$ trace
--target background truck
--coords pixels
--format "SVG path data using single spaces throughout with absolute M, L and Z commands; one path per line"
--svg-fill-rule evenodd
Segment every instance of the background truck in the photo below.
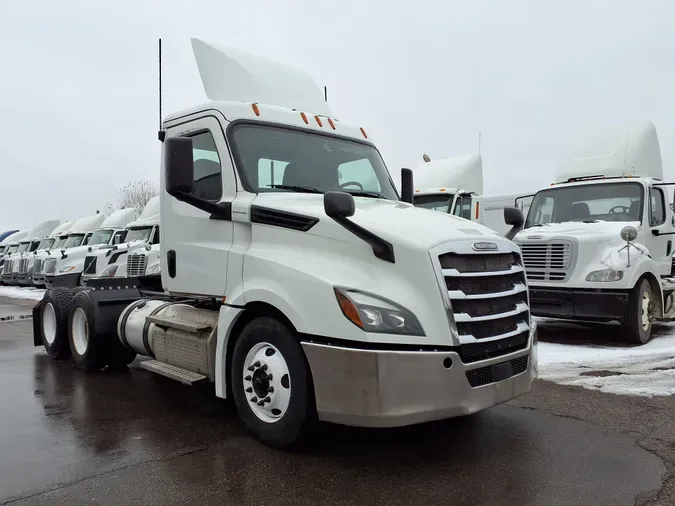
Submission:
M 86 259 L 88 254 L 103 247 L 119 244 L 124 240 L 127 234 L 126 226 L 137 217 L 137 212 L 132 208 L 116 210 L 103 220 L 98 228 L 78 246 L 70 248 L 66 254 L 57 259 L 54 276 L 50 279 L 54 286 L 74 287 L 83 284 L 82 273 L 87 268 Z
M 669 183 L 664 182 L 660 148 L 656 129 L 652 123 L 646 122 L 627 129 L 603 132 L 587 138 L 573 147 L 561 162 L 552 185 L 537 192 L 532 201 L 524 228 L 513 238 L 521 247 L 530 288 L 531 313 L 538 316 L 588 321 L 620 321 L 622 334 L 635 343 L 646 343 L 652 336 L 653 319 L 665 317 L 672 306 L 673 280 L 671 276 L 675 222 L 667 188 Z
M 45 284 L 47 288 L 51 288 L 55 286 L 78 286 L 80 274 L 72 275 L 70 265 L 62 263 L 68 258 L 70 250 L 79 251 L 79 247 L 87 244 L 96 230 L 100 228 L 105 219 L 105 215 L 97 211 L 95 214 L 81 218 L 75 221 L 68 231 L 68 236 L 62 247 L 57 251 L 52 251 L 43 264 L 43 270 L 45 277 Z
M 56 245 L 61 235 L 73 225 L 73 221 L 67 221 L 57 226 L 48 236 L 41 240 L 36 249 L 32 254 L 26 255 L 21 259 L 18 272 L 18 284 L 24 286 L 29 286 L 33 285 L 33 272 L 36 267 L 41 271 L 42 255 L 46 255 L 47 252 Z
M 146 244 L 158 244 L 159 240 L 160 208 L 159 196 L 155 196 L 148 200 L 140 216 L 129 224 L 122 243 L 102 248 L 100 250 L 89 253 L 85 259 L 85 267 L 82 277 L 85 283 L 89 280 L 101 277 L 109 278 L 126 276 L 127 256 L 138 250 L 143 249 Z
M 13 230 L 9 230 L 2 233 L 0 233 L 0 254 L 1 256 L 4 251 L 5 245 L 5 239 L 7 238 L 13 234 L 19 231 L 20 230 L 15 229 Z
M 43 238 L 47 236 L 60 224 L 60 220 L 51 220 L 38 224 L 32 228 L 27 236 L 22 239 L 16 252 L 7 258 L 3 267 L 2 279 L 4 284 L 11 285 L 17 285 L 21 267 L 25 265 L 24 259 L 36 251 Z
M 516 198 L 520 195 L 503 195 L 489 196 L 483 195 L 483 181 L 482 158 L 480 154 L 467 154 L 433 161 L 425 154 L 425 162 L 414 169 L 414 176 L 416 187 L 413 201 L 415 206 L 455 215 L 482 224 L 503 236 L 512 228 L 504 221 L 504 209 L 514 207 Z
M 68 238 L 68 232 L 75 222 L 73 221 L 64 223 L 59 231 L 54 231 L 52 235 L 54 242 L 47 248 L 36 252 L 33 262 L 32 279 L 33 286 L 37 288 L 43 288 L 45 284 L 44 262 L 53 255 L 60 255 L 59 251 L 64 248 Z
M 1 267 L 0 272 L 2 275 L 0 275 L 0 283 L 2 283 L 2 276 L 4 274 L 6 261 L 19 249 L 19 245 L 20 241 L 24 238 L 30 233 L 30 229 L 26 229 L 15 233 L 9 236 L 5 239 L 6 245 L 2 258 L 0 258 L 0 265 Z
M 193 50 L 209 102 L 166 117 L 161 125 L 161 278 L 164 292 L 151 292 L 136 283 L 112 279 L 89 280 L 86 287 L 49 289 L 33 310 L 34 342 L 56 360 L 70 356 L 75 367 L 86 372 L 121 367 L 142 355 L 140 367 L 187 384 L 212 382 L 218 398 L 232 398 L 241 419 L 254 436 L 272 446 L 286 448 L 302 442 L 319 420 L 357 426 L 392 427 L 475 413 L 528 392 L 537 373 L 536 325 L 530 318 L 526 282 L 518 246 L 477 223 L 468 232 L 462 218 L 414 207 L 412 171 L 402 170 L 402 201 L 378 150 L 365 129 L 337 122 L 310 76 L 291 67 L 193 39 Z M 268 180 L 270 160 L 283 168 L 279 183 Z M 504 212 L 517 229 L 524 219 L 516 208 Z M 361 167 L 357 177 L 342 168 Z

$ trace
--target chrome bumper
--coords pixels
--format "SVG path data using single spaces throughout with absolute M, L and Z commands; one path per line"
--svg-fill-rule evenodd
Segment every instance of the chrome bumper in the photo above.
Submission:
M 533 325 L 526 348 L 510 354 L 464 365 L 456 352 L 430 352 L 365 350 L 302 342 L 312 373 L 318 414 L 322 421 L 362 427 L 392 427 L 409 425 L 475 413 L 508 401 L 528 392 L 538 373 L 536 324 Z M 524 363 L 524 357 L 528 357 L 526 369 L 505 379 L 471 387 L 466 373 L 479 369 L 471 374 L 472 378 L 480 377 L 482 382 L 504 372 L 504 365 L 497 372 L 491 367 L 520 359 L 517 364 Z M 448 357 L 453 362 L 449 369 L 443 365 Z

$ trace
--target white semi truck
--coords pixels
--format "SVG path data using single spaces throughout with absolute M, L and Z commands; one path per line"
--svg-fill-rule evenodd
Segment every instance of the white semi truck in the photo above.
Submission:
M 134 208 L 116 210 L 103 220 L 98 229 L 94 231 L 91 235 L 78 246 L 70 248 L 68 252 L 57 259 L 53 279 L 51 276 L 48 282 L 55 286 L 75 287 L 83 284 L 83 272 L 87 267 L 86 258 L 88 254 L 101 248 L 121 243 L 127 234 L 126 226 L 138 217 Z
M 603 132 L 587 138 L 575 145 L 565 157 L 559 167 L 552 185 L 537 192 L 532 201 L 524 228 L 514 238 L 521 248 L 529 283 L 531 311 L 536 316 L 587 321 L 619 321 L 624 336 L 638 344 L 651 340 L 653 319 L 666 318 L 672 306 L 674 285 L 671 271 L 675 223 L 663 171 L 658 137 L 653 123 L 645 122 L 627 129 Z
M 18 271 L 18 284 L 24 286 L 30 286 L 34 284 L 33 273 L 35 268 L 41 269 L 43 255 L 47 255 L 47 252 L 54 248 L 58 242 L 61 235 L 70 228 L 73 223 L 72 221 L 67 221 L 57 226 L 48 236 L 41 240 L 35 251 L 30 255 L 25 255 L 21 260 Z
M 138 354 L 147 358 L 139 367 L 185 383 L 212 382 L 217 397 L 233 399 L 240 418 L 255 437 L 271 446 L 287 448 L 301 442 L 319 420 L 357 426 L 382 427 L 400 426 L 476 413 L 528 392 L 537 373 L 537 327 L 530 317 L 526 282 L 518 246 L 477 223 L 412 206 L 412 170 L 402 170 L 402 200 L 377 148 L 364 129 L 336 121 L 310 76 L 294 68 L 193 39 L 193 49 L 209 103 L 167 116 L 161 126 L 161 276 L 164 292 L 150 292 L 131 280 L 109 279 L 89 280 L 86 287 L 49 289 L 33 310 L 34 342 L 55 359 L 71 358 L 75 367 L 86 372 L 130 364 Z M 340 182 L 338 172 L 354 163 L 363 168 L 353 179 Z M 516 208 L 504 212 L 515 228 L 522 226 L 523 216 Z M 273 159 L 279 179 L 265 182 Z
M 60 224 L 60 220 L 49 220 L 41 223 L 35 226 L 30 230 L 29 234 L 22 239 L 16 252 L 7 258 L 4 264 L 2 274 L 2 282 L 8 285 L 15 285 L 19 284 L 19 274 L 26 262 L 28 257 L 37 250 L 42 240 L 46 237 Z
M 69 257 L 71 250 L 77 253 L 80 253 L 80 246 L 86 246 L 93 236 L 94 232 L 98 230 L 106 218 L 106 216 L 98 211 L 95 214 L 81 218 L 75 221 L 68 231 L 68 237 L 61 248 L 57 251 L 52 251 L 52 254 L 43 262 L 43 270 L 45 277 L 45 284 L 47 288 L 59 286 L 75 287 L 79 285 L 80 281 L 80 272 L 73 273 L 70 264 L 64 263 Z M 84 259 L 78 254 L 75 260 L 81 262 Z
M 160 206 L 160 200 L 158 195 L 148 200 L 140 216 L 134 221 L 129 223 L 122 243 L 103 248 L 92 252 L 85 258 L 85 267 L 82 277 L 85 283 L 89 280 L 102 277 L 109 278 L 126 276 L 128 255 L 133 255 L 135 251 L 142 250 L 146 245 L 159 244 Z M 133 274 L 137 277 L 141 274 Z
M 482 156 L 476 153 L 457 156 L 433 161 L 425 154 L 425 161 L 414 169 L 414 178 L 416 187 L 413 201 L 415 206 L 452 214 L 481 224 L 504 236 L 512 227 L 504 222 L 504 209 L 515 206 L 516 199 L 519 195 L 501 195 L 489 196 L 483 195 L 483 181 Z
M 30 229 L 25 229 L 16 232 L 5 238 L 3 242 L 5 247 L 1 256 L 0 257 L 0 273 L 4 272 L 4 266 L 5 260 L 15 253 L 19 246 L 19 242 L 30 233 Z M 2 282 L 2 278 L 0 275 L 0 283 Z
M 33 266 L 31 280 L 32 285 L 37 288 L 44 288 L 45 284 L 44 262 L 53 255 L 59 255 L 59 250 L 63 249 L 68 238 L 68 231 L 75 222 L 71 221 L 64 223 L 60 229 L 53 232 L 51 239 L 54 239 L 47 248 L 37 251 L 33 260 Z

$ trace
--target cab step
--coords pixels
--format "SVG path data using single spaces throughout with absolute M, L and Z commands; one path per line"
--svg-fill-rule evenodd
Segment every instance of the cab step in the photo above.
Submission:
M 171 328 L 184 331 L 190 333 L 198 333 L 204 331 L 209 331 L 213 329 L 212 325 L 205 323 L 200 323 L 174 318 L 167 318 L 155 315 L 150 315 L 145 318 L 148 323 L 153 323 L 159 327 L 166 329 Z
M 141 368 L 146 370 L 180 382 L 189 386 L 192 386 L 193 384 L 202 382 L 207 380 L 207 376 L 197 373 L 175 366 L 155 360 L 147 360 L 139 363 Z

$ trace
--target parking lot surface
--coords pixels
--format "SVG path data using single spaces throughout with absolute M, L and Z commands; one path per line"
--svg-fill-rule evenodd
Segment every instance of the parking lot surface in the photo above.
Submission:
M 139 369 L 137 361 L 127 372 L 86 374 L 76 371 L 69 362 L 53 362 L 42 349 L 32 346 L 31 320 L 0 320 L 0 504 L 113 505 L 143 503 L 147 505 L 192 504 L 347 504 L 459 504 L 596 505 L 671 504 L 671 447 L 675 442 L 675 403 L 672 397 L 650 398 L 625 397 L 538 381 L 530 394 L 472 417 L 394 430 L 367 430 L 325 425 L 314 448 L 302 453 L 286 453 L 269 449 L 249 437 L 239 425 L 230 403 L 216 398 L 210 387 L 190 388 Z M 0 317 L 28 315 L 34 302 L 0 298 Z

